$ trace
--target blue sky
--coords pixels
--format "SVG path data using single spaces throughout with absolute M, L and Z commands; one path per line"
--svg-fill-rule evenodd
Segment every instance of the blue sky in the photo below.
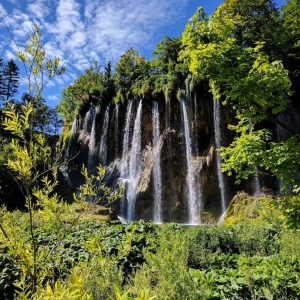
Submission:
M 44 48 L 50 57 L 60 57 L 66 68 L 66 73 L 54 79 L 44 91 L 42 96 L 46 99 L 48 105 L 54 107 L 59 103 L 62 89 L 71 83 L 86 69 L 90 66 L 93 60 L 97 60 L 103 67 L 107 61 L 117 62 L 119 58 L 128 48 L 133 47 L 142 55 L 149 59 L 157 43 L 166 35 L 170 37 L 178 37 L 183 30 L 188 20 L 195 13 L 197 6 L 202 6 L 207 14 L 211 14 L 223 1 L 217 0 L 77 0 L 3 0 L 0 4 L 0 56 L 6 60 L 12 59 L 17 60 L 15 55 L 17 48 L 4 26 L 4 22 L 10 30 L 21 49 L 32 32 L 32 24 L 38 25 L 42 33 Z M 21 93 L 26 92 L 26 80 L 23 79 L 20 89 Z M 285 0 L 276 0 L 279 7 L 284 4 Z

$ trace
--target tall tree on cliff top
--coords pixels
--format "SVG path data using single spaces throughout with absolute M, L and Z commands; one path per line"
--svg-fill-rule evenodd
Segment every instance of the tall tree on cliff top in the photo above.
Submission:
M 156 49 L 152 53 L 155 57 L 150 61 L 152 81 L 154 82 L 154 92 L 164 92 L 166 100 L 170 99 L 175 92 L 182 87 L 187 74 L 187 70 L 185 65 L 179 60 L 179 54 L 182 45 L 181 38 L 170 38 L 166 36 L 156 45 Z
M 241 23 L 241 16 L 234 11 L 240 7 L 238 1 L 226 1 L 209 18 L 200 7 L 186 27 L 182 35 L 183 49 L 180 56 L 189 66 L 190 71 L 200 77 L 208 80 L 212 92 L 215 99 L 219 99 L 232 106 L 236 113 L 237 124 L 229 127 L 237 132 L 237 136 L 229 147 L 220 149 L 223 162 L 222 169 L 230 175 L 235 173 L 238 181 L 255 173 L 257 165 L 263 171 L 269 171 L 279 179 L 283 179 L 284 185 L 293 184 L 297 191 L 299 191 L 295 174 L 299 167 L 300 155 L 300 145 L 298 135 L 293 135 L 288 141 L 277 143 L 273 142 L 270 131 L 266 129 L 257 130 L 257 124 L 262 121 L 268 121 L 278 123 L 275 116 L 288 106 L 287 96 L 290 92 L 291 83 L 287 71 L 280 61 L 270 61 L 270 56 L 266 54 L 268 41 L 264 41 L 264 35 L 255 36 L 248 27 L 240 26 L 248 23 L 255 27 L 262 23 L 256 24 L 256 12 L 253 8 L 253 1 L 245 2 L 243 9 L 249 9 L 254 14 L 247 14 Z M 272 27 L 264 29 L 264 33 L 272 31 Z M 266 19 L 265 28 L 269 24 Z M 271 1 L 262 1 L 266 3 L 271 3 Z
M 115 69 L 113 76 L 117 93 L 114 99 L 115 103 L 124 102 L 127 97 L 135 95 L 139 93 L 138 89 L 139 85 L 141 87 L 144 80 L 148 76 L 149 70 L 149 66 L 146 60 L 143 56 L 139 56 L 138 52 L 134 48 L 129 48 L 121 57 L 116 64 Z
M 70 85 L 65 88 L 62 92 L 62 98 L 60 102 L 57 107 L 58 111 L 64 119 L 65 123 L 72 122 L 74 118 L 78 113 L 82 109 L 84 109 L 86 105 L 89 105 L 91 101 L 95 102 L 101 99 L 105 91 L 104 83 L 105 79 L 102 71 L 96 60 L 90 67 L 84 71 L 84 74 L 80 74 L 78 78 Z

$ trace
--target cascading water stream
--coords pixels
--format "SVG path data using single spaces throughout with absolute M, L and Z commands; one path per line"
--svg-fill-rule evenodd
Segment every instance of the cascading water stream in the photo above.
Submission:
M 133 134 L 131 151 L 129 165 L 129 177 L 127 187 L 127 198 L 128 202 L 127 211 L 127 217 L 129 221 L 134 220 L 135 211 L 136 195 L 137 187 L 141 170 L 141 166 L 142 162 L 141 157 L 141 127 L 142 105 L 142 101 L 140 101 L 137 112 L 135 120 Z
M 86 135 L 88 132 L 89 119 L 90 119 L 92 112 L 92 108 L 90 108 L 86 114 L 84 119 L 83 126 L 83 130 Z
M 121 216 L 125 219 L 127 219 L 126 206 L 126 190 L 128 174 L 128 153 L 129 149 L 130 131 L 130 127 L 132 116 L 132 106 L 133 102 L 134 101 L 130 100 L 128 102 L 125 120 L 125 126 L 123 140 L 123 145 L 121 162 L 120 167 L 120 177 L 122 182 L 124 186 L 123 193 L 124 193 L 122 199 L 121 197 L 120 206 L 120 212 Z
M 221 202 L 222 216 L 226 213 L 226 209 L 225 194 L 226 193 L 223 173 L 221 171 L 221 160 L 220 153 L 216 151 L 217 165 L 217 173 L 219 186 L 221 197 Z M 220 104 L 218 99 L 214 99 L 213 101 L 214 105 L 214 128 L 215 144 L 216 148 L 220 148 L 221 144 L 221 140 L 220 119 Z
M 70 133 L 68 143 L 66 150 L 66 156 L 65 154 L 66 159 L 69 159 L 71 155 L 71 144 L 73 143 L 74 137 L 77 132 L 78 128 L 78 121 L 75 117 L 70 131 Z
M 189 117 L 188 115 L 185 101 L 182 101 L 182 108 L 184 128 L 185 146 L 186 153 L 187 169 L 187 174 L 188 194 L 189 192 L 188 199 L 188 208 L 189 218 L 188 222 L 191 224 L 200 224 L 201 222 L 200 212 L 201 206 L 201 198 L 200 187 L 196 180 L 194 167 L 192 153 L 192 144 L 189 125 Z
M 115 125 L 114 123 L 115 127 L 115 156 L 118 157 L 119 143 L 118 139 L 119 127 L 119 108 L 117 104 L 115 107 L 114 114 L 115 112 Z
M 152 117 L 153 139 L 153 170 L 154 194 L 154 214 L 153 219 L 155 223 L 162 223 L 162 188 L 161 169 L 160 156 L 161 156 L 159 144 L 160 133 L 160 129 L 159 110 L 157 101 L 152 101 Z
M 94 162 L 96 147 L 96 121 L 98 110 L 98 105 L 95 110 L 94 108 L 93 115 L 93 119 L 91 131 L 89 144 L 88 161 L 88 170 L 92 170 L 93 166 L 94 166 Z
M 253 176 L 253 188 L 254 196 L 260 196 L 262 194 L 261 189 L 260 181 L 259 178 L 258 169 L 259 168 L 255 167 L 255 174 Z
M 130 130 L 130 126 L 132 115 L 132 107 L 133 101 L 131 100 L 129 101 L 128 102 L 126 116 L 125 121 L 125 125 L 123 141 L 122 157 L 121 164 L 121 178 L 127 178 L 128 174 L 128 154 L 129 148 Z
M 106 166 L 107 160 L 107 139 L 108 131 L 109 119 L 110 103 L 109 103 L 106 109 L 103 123 L 102 130 L 102 134 L 100 139 L 99 150 L 99 155 L 100 161 L 103 166 Z
M 195 151 L 197 156 L 199 155 L 198 138 L 198 129 L 197 131 L 198 124 L 198 120 L 197 115 L 198 117 L 198 113 L 197 96 L 195 91 L 194 98 L 194 129 L 194 143 Z

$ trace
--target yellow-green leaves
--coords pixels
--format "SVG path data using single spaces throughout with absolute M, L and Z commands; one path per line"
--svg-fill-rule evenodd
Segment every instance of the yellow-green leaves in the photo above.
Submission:
M 37 25 L 34 25 L 33 28 L 34 32 L 30 35 L 29 40 L 26 44 L 24 51 L 20 50 L 17 52 L 17 56 L 25 66 L 26 75 L 28 82 L 29 94 L 34 96 L 34 101 L 37 101 L 41 93 L 45 87 L 54 77 L 62 74 L 65 72 L 65 68 L 60 66 L 60 59 L 57 57 L 53 59 L 46 59 L 46 52 L 42 46 L 41 33 Z
M 123 194 L 123 186 L 116 187 L 118 188 L 113 189 L 109 187 L 104 183 L 104 179 L 106 170 L 100 164 L 97 168 L 97 175 L 90 175 L 86 167 L 84 165 L 82 168 L 82 174 L 85 179 L 85 183 L 78 188 L 80 192 L 79 194 L 75 194 L 74 197 L 75 201 L 79 203 L 82 202 L 89 201 L 93 203 L 102 204 L 108 202 L 112 202 L 117 200 L 121 198 Z
M 270 134 L 267 130 L 249 131 L 245 128 L 241 127 L 243 128 L 239 128 L 240 135 L 234 139 L 230 146 L 226 147 L 221 147 L 220 152 L 221 156 L 223 160 L 222 167 L 222 171 L 227 172 L 229 176 L 236 172 L 236 183 L 240 183 L 242 179 L 246 178 L 255 171 L 256 167 L 260 166 L 263 162 L 262 157 L 266 150 L 266 142 L 269 140 Z
M 4 116 L 5 114 L 4 120 L 2 124 L 4 126 L 5 130 L 11 131 L 11 133 L 15 135 L 19 138 L 24 140 L 25 136 L 24 135 L 29 126 L 29 117 L 33 110 L 32 104 L 28 103 L 30 104 L 24 106 L 23 104 L 21 107 L 21 113 L 19 114 L 14 110 L 12 105 L 8 105 L 8 106 L 4 111 Z

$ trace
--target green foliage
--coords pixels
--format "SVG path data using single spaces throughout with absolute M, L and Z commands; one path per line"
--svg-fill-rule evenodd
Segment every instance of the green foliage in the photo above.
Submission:
M 258 226 L 253 225 L 238 224 L 238 225 L 229 227 L 221 226 L 211 226 L 207 228 L 198 228 L 190 231 L 189 250 L 189 265 L 191 268 L 205 270 L 210 268 L 223 267 L 234 267 L 235 260 L 230 259 L 231 256 L 235 257 L 242 254 L 248 256 L 252 256 L 256 255 L 263 256 L 269 256 L 278 253 L 277 235 L 279 234 L 280 230 L 277 226 L 259 224 Z
M 275 115 L 287 107 L 286 93 L 289 93 L 290 83 L 287 72 L 279 61 L 269 62 L 269 58 L 263 53 L 263 43 L 258 43 L 253 47 L 244 48 L 240 47 L 232 33 L 235 27 L 235 20 L 229 15 L 223 13 L 222 6 L 209 18 L 199 9 L 186 27 L 182 39 L 184 49 L 181 53 L 181 58 L 185 60 L 189 65 L 191 72 L 203 78 L 209 78 L 211 90 L 215 98 L 224 98 L 226 102 L 231 102 L 233 106 L 237 111 L 237 116 L 239 120 L 252 124 L 267 118 L 271 109 Z
M 58 231 L 53 231 L 49 223 L 43 221 L 36 231 L 38 246 L 46 253 L 54 253 L 45 261 L 43 285 L 38 285 L 34 297 L 30 296 L 22 299 L 39 299 L 43 297 L 70 297 L 74 294 L 74 299 L 84 299 L 89 296 L 93 299 L 243 299 L 299 299 L 298 273 L 300 265 L 297 255 L 300 250 L 298 231 L 287 231 L 276 224 L 264 223 L 258 218 L 249 223 L 249 219 L 230 226 L 206 226 L 191 229 L 187 232 L 174 225 L 162 225 L 158 227 L 152 224 L 140 222 L 116 226 L 90 221 L 86 221 L 75 224 L 70 232 L 62 240 Z M 15 226 L 12 230 L 20 228 L 17 233 L 21 240 L 30 237 L 28 226 L 22 227 L 26 222 L 25 214 L 14 213 L 4 214 L 6 227 Z M 0 275 L 8 285 L 19 277 L 17 285 L 20 294 L 27 293 L 26 280 L 19 276 L 19 270 L 14 267 L 7 266 Z M 257 208 L 256 216 L 263 215 L 269 211 L 263 201 Z
M 130 48 L 121 56 L 120 60 L 116 63 L 115 70 L 113 77 L 115 85 L 116 91 L 116 96 L 114 99 L 114 104 L 123 103 L 125 99 L 127 99 L 133 96 L 142 96 L 146 92 L 145 87 L 147 85 L 149 69 L 149 65 L 143 56 L 139 56 L 137 51 L 132 48 Z
M 17 56 L 25 67 L 27 80 L 28 82 L 29 94 L 34 97 L 34 102 L 37 101 L 41 94 L 41 93 L 46 86 L 53 78 L 62 74 L 65 72 L 65 68 L 62 66 L 60 66 L 60 59 L 57 57 L 52 60 L 46 58 L 46 52 L 42 46 L 41 33 L 39 30 L 38 26 L 34 25 L 33 28 L 34 33 L 30 35 L 30 39 L 27 43 L 24 51 L 18 49 Z
M 280 259 L 278 256 L 264 258 L 255 256 L 251 258 L 240 256 L 236 258 L 237 268 L 218 268 L 206 271 L 190 270 L 195 284 L 195 292 L 203 294 L 201 299 L 290 299 L 298 299 L 299 295 L 298 279 L 297 272 L 299 265 L 299 260 L 294 257 L 290 263 Z
M 300 201 L 299 196 L 292 196 L 290 197 L 281 197 L 281 203 L 280 201 L 282 214 L 281 213 L 280 219 L 284 222 L 284 226 L 289 229 L 294 230 L 298 230 L 299 232 L 300 226 Z
M 281 21 L 279 17 L 279 11 L 274 1 L 272 0 L 257 0 L 253 1 L 235 0 L 227 0 L 223 2 L 226 4 L 221 8 L 224 12 L 230 14 L 235 20 L 235 26 L 233 34 L 236 39 L 238 44 L 244 47 L 254 47 L 257 41 L 264 42 L 264 52 L 273 59 L 277 59 L 282 50 L 280 49 L 279 42 L 281 34 Z
M 281 50 L 283 53 L 283 61 L 285 66 L 289 71 L 290 76 L 292 83 L 292 89 L 294 93 L 292 97 L 294 103 L 298 104 L 300 95 L 300 71 L 298 66 L 300 58 L 300 27 L 299 23 L 300 13 L 300 9 L 299 0 L 287 0 L 285 4 L 282 8 L 282 28 L 280 42 Z
M 82 203 L 87 200 L 95 204 L 105 204 L 116 201 L 122 197 L 123 193 L 123 186 L 112 188 L 108 187 L 104 182 L 104 179 L 106 170 L 100 164 L 97 168 L 97 175 L 89 175 L 87 168 L 84 165 L 82 168 L 82 174 L 85 178 L 85 182 L 78 189 L 80 193 L 73 195 L 76 202 Z
M 94 61 L 90 68 L 86 69 L 83 74 L 80 74 L 78 78 L 70 85 L 65 88 L 62 92 L 62 98 L 60 102 L 57 107 L 58 111 L 63 118 L 66 124 L 73 121 L 74 117 L 83 110 L 91 102 L 100 102 L 104 99 L 112 96 L 113 85 L 110 74 L 110 61 L 105 69 L 105 74 L 101 69 L 97 61 Z
M 243 179 L 256 172 L 256 168 L 260 167 L 263 172 L 267 171 L 284 181 L 283 190 L 288 191 L 287 186 L 292 184 L 296 193 L 298 186 L 295 172 L 299 167 L 298 161 L 299 159 L 299 139 L 297 135 L 284 142 L 277 143 L 273 142 L 273 138 L 267 129 L 257 130 L 261 121 L 276 122 L 276 115 L 285 109 L 288 104 L 287 95 L 291 95 L 290 89 L 291 83 L 288 72 L 280 61 L 271 61 L 265 50 L 267 35 L 271 32 L 273 27 L 269 23 L 267 19 L 268 14 L 276 17 L 277 13 L 271 1 L 248 2 L 244 5 L 237 1 L 233 0 L 224 3 L 208 18 L 200 7 L 186 27 L 182 37 L 183 49 L 180 56 L 189 66 L 190 71 L 201 78 L 207 78 L 212 92 L 215 99 L 223 100 L 223 104 L 229 104 L 235 111 L 236 125 L 230 125 L 230 129 L 236 131 L 236 137 L 229 146 L 220 148 L 223 161 L 222 170 L 235 175 L 237 184 Z M 267 28 L 260 34 L 252 30 L 252 21 L 255 26 L 259 24 L 259 18 L 265 19 Z M 291 152 L 292 148 L 297 150 Z
M 5 102 L 14 100 L 13 96 L 17 93 L 20 80 L 19 69 L 15 62 L 11 60 L 6 63 L 3 67 L 1 61 L 0 64 L 0 101 L 4 103 Z
M 169 101 L 172 96 L 176 93 L 178 89 L 181 89 L 185 78 L 187 74 L 187 69 L 185 65 L 178 60 L 179 55 L 182 45 L 180 38 L 170 38 L 166 36 L 156 45 L 156 49 L 152 53 L 155 57 L 150 62 L 152 72 L 150 73 L 152 84 L 154 87 L 153 94 L 164 93 L 166 101 Z
M 163 227 L 158 231 L 159 245 L 155 253 L 145 251 L 146 264 L 142 265 L 141 269 L 137 271 L 133 280 L 134 285 L 128 288 L 130 295 L 136 297 L 142 289 L 149 288 L 149 296 L 156 297 L 159 299 L 194 299 L 194 295 L 193 284 L 190 280 L 186 265 L 187 257 L 187 250 L 184 237 L 178 229 L 178 228 L 171 224 Z
M 43 210 L 35 217 L 40 220 L 34 231 L 36 242 L 37 251 L 41 256 L 39 260 L 39 273 L 40 277 L 37 287 L 41 287 L 42 283 L 51 284 L 58 281 L 60 285 L 63 279 L 69 278 L 74 266 L 80 266 L 82 272 L 87 275 L 83 283 L 86 290 L 96 298 L 101 294 L 104 298 L 114 294 L 113 284 L 121 287 L 125 279 L 129 277 L 145 260 L 143 252 L 146 247 L 150 251 L 154 251 L 156 243 L 154 239 L 156 235 L 156 226 L 152 224 L 142 223 L 114 226 L 92 221 L 70 222 L 66 223 L 63 217 L 62 223 L 58 225 L 57 218 L 53 219 Z M 15 261 L 14 257 L 16 253 L 12 251 L 2 256 L 6 267 L 0 274 L 3 279 L 2 283 L 10 293 L 12 292 L 11 282 L 21 281 L 20 268 L 28 261 L 24 254 L 30 255 L 30 248 L 28 244 L 30 233 L 25 214 L 13 213 L 4 213 L 2 221 L 8 234 L 17 247 L 15 239 L 19 236 L 18 243 L 22 244 L 22 248 L 26 247 L 26 251 L 18 248 L 19 256 L 24 259 Z M 76 205 L 72 211 L 69 205 L 69 213 L 75 215 Z M 28 276 L 24 283 L 28 285 Z M 14 230 L 16 236 L 11 235 Z

